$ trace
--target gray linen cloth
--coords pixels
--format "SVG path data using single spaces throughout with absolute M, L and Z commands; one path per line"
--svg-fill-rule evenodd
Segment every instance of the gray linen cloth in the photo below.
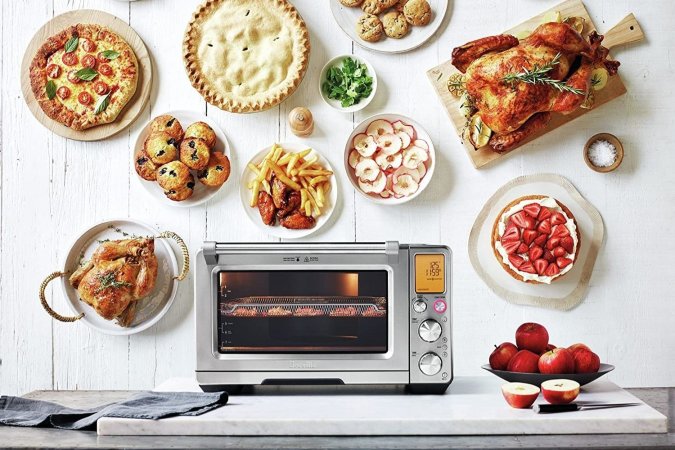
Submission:
M 102 417 L 109 417 L 155 419 L 177 415 L 188 416 L 197 416 L 226 404 L 228 400 L 228 392 L 214 392 L 210 393 L 192 392 L 157 392 L 147 391 L 135 394 L 126 400 L 84 410 L 69 408 L 50 402 L 7 396 L 0 396 L 0 424 L 18 426 L 51 427 L 76 430 L 83 429 L 94 429 L 98 419 Z

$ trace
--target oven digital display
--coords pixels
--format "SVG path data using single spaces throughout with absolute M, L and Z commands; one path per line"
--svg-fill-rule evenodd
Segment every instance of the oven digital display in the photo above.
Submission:
M 218 304 L 218 331 L 219 351 L 224 354 L 235 353 L 386 353 L 388 348 L 388 273 L 384 271 L 356 271 L 286 270 L 282 271 L 222 271 L 217 274 Z
M 443 254 L 415 254 L 415 289 L 416 293 L 420 293 L 439 294 L 445 292 L 445 258 Z

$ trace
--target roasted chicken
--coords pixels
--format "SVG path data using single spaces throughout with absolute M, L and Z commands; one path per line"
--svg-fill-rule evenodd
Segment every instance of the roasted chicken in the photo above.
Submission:
M 315 218 L 306 216 L 301 209 L 301 193 L 290 188 L 282 182 L 276 177 L 272 177 L 270 184 L 271 186 L 271 195 L 264 191 L 259 191 L 257 206 L 263 223 L 267 225 L 274 225 L 277 219 L 283 227 L 291 229 L 306 229 L 313 228 L 316 222 Z
M 81 299 L 95 309 L 98 314 L 108 320 L 116 319 L 121 326 L 130 326 L 135 316 L 138 301 L 153 292 L 157 276 L 158 264 L 154 249 L 154 238 L 138 238 L 103 242 L 95 251 L 90 261 L 75 271 L 69 279 L 70 283 L 78 292 Z
M 454 49 L 452 53 L 452 63 L 464 76 L 464 86 L 469 99 L 482 121 L 493 133 L 488 143 L 496 152 L 504 152 L 513 148 L 533 133 L 548 124 L 552 112 L 568 114 L 576 110 L 586 99 L 591 89 L 591 74 L 595 68 L 605 67 L 609 75 L 615 75 L 620 63 L 607 59 L 608 50 L 600 45 L 604 36 L 591 32 L 587 41 L 573 27 L 566 23 L 551 22 L 542 24 L 530 35 L 522 41 L 511 35 L 492 36 L 473 41 Z

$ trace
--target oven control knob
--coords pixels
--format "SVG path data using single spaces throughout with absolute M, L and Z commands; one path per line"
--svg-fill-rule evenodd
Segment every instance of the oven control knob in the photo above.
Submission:
M 421 299 L 417 300 L 413 303 L 413 308 L 415 312 L 420 313 L 426 311 L 427 307 L 427 305 L 425 301 Z
M 442 360 L 436 353 L 430 352 L 423 355 L 420 359 L 419 363 L 419 367 L 421 372 L 428 376 L 432 376 L 438 374 L 442 367 Z
M 427 342 L 435 342 L 440 336 L 442 332 L 442 328 L 440 324 L 436 321 L 432 319 L 423 321 L 419 328 L 419 334 L 422 339 Z

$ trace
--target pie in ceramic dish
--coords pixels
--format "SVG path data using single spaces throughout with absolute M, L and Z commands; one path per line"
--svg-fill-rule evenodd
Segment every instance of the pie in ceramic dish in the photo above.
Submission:
M 502 266 L 513 278 L 527 283 L 540 284 L 549 284 L 559 279 L 570 271 L 577 260 L 581 243 L 580 232 L 573 214 L 563 203 L 551 197 L 539 195 L 531 195 L 518 198 L 506 205 L 498 215 L 492 229 L 492 245 L 496 258 Z
M 187 74 L 192 84 L 208 102 L 224 110 L 240 113 L 261 111 L 277 105 L 293 93 L 302 80 L 308 66 L 310 49 L 309 33 L 303 20 L 294 7 L 286 0 L 207 0 L 196 11 L 186 30 L 183 47 Z
M 47 116 L 75 130 L 83 130 L 99 125 L 113 122 L 131 99 L 135 93 L 139 76 L 137 58 L 129 44 L 117 34 L 105 27 L 95 24 L 78 24 L 69 27 L 47 39 L 38 50 L 33 59 L 30 68 L 30 76 L 31 88 L 38 103 Z

